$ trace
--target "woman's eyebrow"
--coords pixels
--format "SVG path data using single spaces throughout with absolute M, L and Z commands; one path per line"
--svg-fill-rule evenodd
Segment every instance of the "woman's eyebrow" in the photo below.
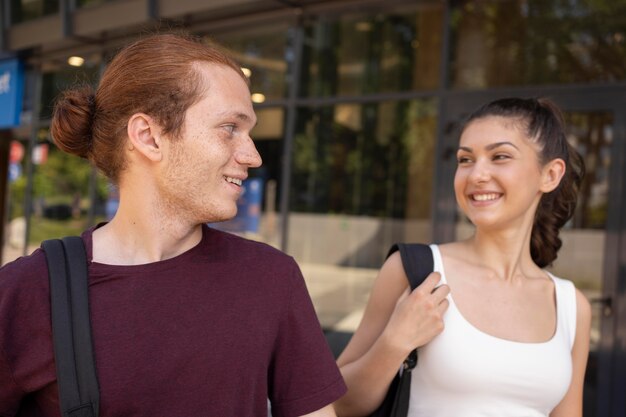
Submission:
M 487 145 L 485 147 L 486 150 L 490 151 L 499 147 L 508 145 L 514 147 L 514 148 L 519 150 L 519 149 L 516 145 L 511 142 L 507 141 L 500 141 L 502 142 L 498 142 Z M 458 150 L 461 151 L 465 151 L 471 153 L 473 152 L 473 148 L 465 146 L 460 146 Z
M 490 151 L 501 146 L 506 146 L 506 145 L 514 147 L 514 148 L 519 150 L 519 148 L 514 144 L 508 141 L 504 141 L 500 142 L 497 142 L 486 146 L 485 149 Z

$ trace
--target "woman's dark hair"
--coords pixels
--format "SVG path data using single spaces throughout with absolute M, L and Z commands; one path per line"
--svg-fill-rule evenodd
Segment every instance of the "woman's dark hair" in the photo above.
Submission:
M 506 98 L 494 101 L 483 106 L 470 115 L 466 121 L 465 126 L 478 119 L 493 116 L 515 119 L 528 138 L 539 146 L 539 160 L 542 166 L 555 159 L 560 158 L 565 162 L 566 168 L 564 175 L 556 189 L 542 196 L 535 215 L 531 238 L 531 255 L 534 262 L 540 267 L 548 267 L 557 257 L 557 253 L 562 244 L 559 234 L 560 229 L 574 214 L 581 182 L 585 173 L 585 167 L 582 156 L 568 143 L 565 132 L 563 115 L 554 102 L 544 98 L 536 99 Z
M 206 63 L 231 67 L 248 83 L 238 64 L 219 46 L 202 42 L 198 39 L 184 35 L 160 34 L 141 39 L 122 49 L 108 65 L 95 92 L 91 87 L 76 88 L 63 92 L 56 102 L 51 123 L 51 135 L 57 146 L 66 152 L 88 159 L 114 183 L 118 184 L 120 172 L 125 168 L 124 146 L 127 122 L 133 114 L 141 112 L 152 116 L 165 132 L 175 138 L 179 136 L 187 109 L 202 98 L 205 91 L 201 82 L 202 77 L 195 64 Z

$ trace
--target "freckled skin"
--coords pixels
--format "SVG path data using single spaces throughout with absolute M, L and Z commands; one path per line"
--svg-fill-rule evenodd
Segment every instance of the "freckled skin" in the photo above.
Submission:
M 162 170 L 159 185 L 163 209 L 167 212 L 187 217 L 190 221 L 198 223 L 221 221 L 234 217 L 236 213 L 236 201 L 240 194 L 236 186 L 225 181 L 225 176 L 240 178 L 246 178 L 248 168 L 261 166 L 261 159 L 249 135 L 256 122 L 248 87 L 238 73 L 228 67 L 200 64 L 196 66 L 202 72 L 205 85 L 205 96 L 187 110 L 181 136 L 164 141 L 164 145 L 170 149 Z

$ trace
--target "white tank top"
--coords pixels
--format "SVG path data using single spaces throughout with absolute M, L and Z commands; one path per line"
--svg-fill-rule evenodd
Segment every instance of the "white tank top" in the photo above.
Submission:
M 557 317 L 556 332 L 549 341 L 538 343 L 525 343 L 506 340 L 489 335 L 477 329 L 462 316 L 450 294 L 448 298 L 450 303 L 444 317 L 445 330 L 428 344 L 419 349 L 418 363 L 412 374 L 409 417 L 547 417 L 563 398 L 569 388 L 572 372 L 571 352 L 576 330 L 576 298 L 574 284 L 549 274 L 555 285 Z M 441 273 L 442 283 L 447 283 L 440 252 L 436 245 L 431 245 L 434 259 L 434 270 Z

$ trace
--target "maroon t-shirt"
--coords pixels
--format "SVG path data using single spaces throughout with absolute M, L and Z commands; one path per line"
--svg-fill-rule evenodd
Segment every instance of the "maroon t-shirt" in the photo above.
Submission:
M 342 396 L 346 388 L 323 335 L 299 268 L 293 259 L 267 245 L 204 227 L 202 241 L 194 248 L 172 259 L 137 266 L 114 266 L 91 262 L 91 230 L 83 234 L 89 259 L 90 303 L 95 354 L 101 396 L 100 417 L 208 416 L 265 416 L 269 397 L 274 417 L 303 415 L 321 408 Z M 13 416 L 25 394 L 35 393 L 36 402 L 46 416 L 60 416 L 51 335 L 49 289 L 45 254 L 38 249 L 30 256 L 21 258 L 0 269 L 0 416 Z

